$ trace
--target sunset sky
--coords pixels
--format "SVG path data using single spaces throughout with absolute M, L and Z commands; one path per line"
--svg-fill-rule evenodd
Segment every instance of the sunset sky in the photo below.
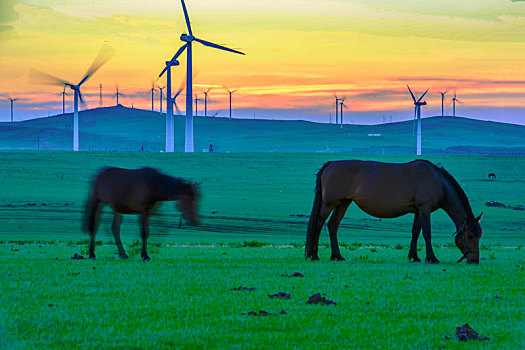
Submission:
M 212 86 L 208 110 L 219 117 L 227 117 L 228 99 L 226 88 L 239 90 L 233 96 L 234 117 L 242 118 L 295 119 L 325 122 L 334 114 L 334 95 L 346 97 L 345 121 L 366 124 L 413 119 L 413 104 L 405 85 L 419 92 L 431 89 L 425 99 L 429 105 L 422 108 L 423 118 L 441 114 L 441 91 L 446 91 L 445 114 L 452 114 L 451 100 L 455 90 L 461 103 L 456 106 L 457 115 L 478 119 L 511 122 L 525 125 L 525 1 L 499 0 L 440 0 L 436 1 L 394 0 L 271 0 L 257 1 L 235 0 L 186 0 L 195 37 L 246 52 L 246 57 L 194 44 L 194 91 L 202 98 L 202 92 Z M 103 106 L 115 105 L 115 85 L 124 95 L 119 101 L 126 106 L 151 109 L 150 85 L 182 43 L 179 38 L 186 30 L 180 0 L 26 0 L 20 1 L 0 0 L 0 95 L 0 121 L 10 121 L 10 105 L 7 96 L 19 98 L 15 103 L 15 121 L 57 114 L 62 112 L 61 87 L 30 84 L 29 73 L 32 67 L 78 84 L 106 40 L 116 53 L 81 89 L 87 102 L 83 109 L 97 107 L 99 103 L 99 84 L 103 85 Z M 174 88 L 178 88 L 185 76 L 186 54 L 180 58 L 181 66 L 173 69 Z M 72 93 L 66 100 L 66 111 L 72 110 Z M 184 110 L 184 98 L 178 98 L 179 109 Z M 159 95 L 155 94 L 155 110 L 159 109 Z M 164 77 L 156 82 L 163 87 L 166 83 Z M 199 116 L 204 111 L 199 104 Z

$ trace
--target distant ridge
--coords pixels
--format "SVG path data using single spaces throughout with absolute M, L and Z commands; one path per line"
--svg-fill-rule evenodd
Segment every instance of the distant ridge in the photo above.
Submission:
M 213 118 L 195 117 L 195 149 L 197 153 L 208 149 L 211 142 L 216 152 L 303 152 L 415 154 L 415 139 L 412 135 L 413 121 L 408 121 L 374 125 L 346 125 L 341 129 L 338 125 L 299 121 Z M 125 151 L 163 151 L 165 144 L 165 117 L 157 112 L 119 106 L 101 107 L 80 112 L 80 150 Z M 525 155 L 525 126 L 457 117 L 439 117 L 422 118 L 423 135 L 422 154 L 443 154 Z M 5 150 L 72 150 L 72 112 L 48 117 L 12 123 L 0 123 L 0 149 Z M 184 148 L 184 116 L 177 116 L 175 123 L 175 150 L 181 152 Z

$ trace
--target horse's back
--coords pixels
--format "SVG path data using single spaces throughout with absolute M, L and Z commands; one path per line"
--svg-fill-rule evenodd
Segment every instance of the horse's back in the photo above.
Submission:
M 372 215 L 380 217 L 393 217 L 414 211 L 419 202 L 428 201 L 432 207 L 436 206 L 442 195 L 441 181 L 439 175 L 431 165 L 425 161 L 414 161 L 407 163 L 387 163 L 374 161 L 348 160 L 332 162 L 323 173 L 323 196 L 327 202 L 334 202 L 343 197 L 353 200 L 361 209 Z

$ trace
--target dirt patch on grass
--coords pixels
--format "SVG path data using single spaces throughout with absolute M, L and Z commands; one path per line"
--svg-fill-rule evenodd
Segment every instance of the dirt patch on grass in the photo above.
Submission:
M 292 294 L 280 291 L 277 293 L 273 294 L 269 294 L 268 297 L 274 299 L 274 298 L 283 299 L 290 299 Z
M 312 304 L 331 305 L 337 305 L 337 302 L 324 298 L 326 297 L 321 296 L 321 293 L 317 293 L 310 296 L 306 303 L 308 304 Z

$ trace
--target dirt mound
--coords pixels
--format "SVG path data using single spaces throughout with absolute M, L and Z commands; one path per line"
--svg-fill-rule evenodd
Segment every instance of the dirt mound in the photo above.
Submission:
M 288 313 L 284 310 L 281 310 L 278 314 L 270 313 L 266 311 L 262 310 L 258 311 L 260 312 L 250 311 L 246 314 L 248 315 L 255 316 L 263 316 L 261 317 L 269 316 L 280 315 L 284 315 Z M 242 315 L 246 315 L 244 312 Z
M 289 278 L 298 277 L 304 277 L 304 275 L 302 273 L 298 272 L 294 272 L 294 273 L 290 275 L 283 274 L 280 276 L 285 277 L 291 277 Z
M 478 340 L 484 341 L 485 340 L 489 340 L 489 337 L 485 336 L 481 338 L 479 336 L 477 331 L 476 331 L 471 327 L 470 327 L 468 323 L 466 323 L 462 326 L 456 327 L 456 337 L 459 341 Z
M 316 293 L 316 294 L 311 295 L 306 303 L 309 304 L 313 304 L 332 305 L 337 305 L 337 303 L 335 301 L 327 299 L 324 297 L 322 297 L 320 293 Z
M 232 290 L 241 291 L 241 290 L 250 291 L 254 291 L 257 289 L 254 287 L 248 287 L 240 286 L 236 288 L 232 288 Z
M 286 299 L 290 299 L 292 294 L 284 292 L 281 291 L 275 294 L 269 294 L 268 296 L 273 299 L 273 298 Z
M 76 253 L 75 253 L 73 257 L 70 258 L 73 260 L 81 260 L 86 259 L 83 256 Z

